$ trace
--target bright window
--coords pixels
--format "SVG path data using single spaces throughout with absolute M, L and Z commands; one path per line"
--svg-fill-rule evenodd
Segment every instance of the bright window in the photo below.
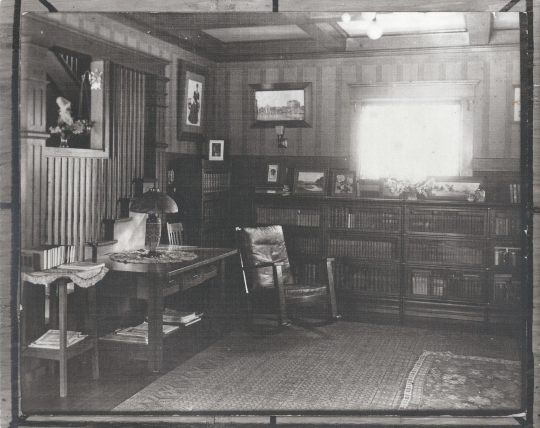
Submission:
M 361 178 L 374 179 L 385 177 L 417 181 L 429 176 L 460 176 L 462 137 L 462 103 L 454 101 L 436 101 L 432 102 L 422 101 L 384 101 L 382 102 L 366 102 L 361 105 L 356 153 Z

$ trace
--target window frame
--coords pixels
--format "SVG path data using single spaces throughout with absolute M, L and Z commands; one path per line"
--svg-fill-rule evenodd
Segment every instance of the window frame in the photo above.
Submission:
M 358 84 L 349 84 L 351 111 L 350 149 L 351 159 L 351 169 L 357 171 L 357 176 L 362 176 L 358 157 L 359 151 L 360 118 L 363 104 L 383 102 L 413 102 L 418 101 L 435 102 L 461 102 L 461 137 L 459 177 L 473 176 L 474 118 L 474 102 L 476 88 L 479 82 L 475 80 L 457 81 L 394 82 L 390 83 Z

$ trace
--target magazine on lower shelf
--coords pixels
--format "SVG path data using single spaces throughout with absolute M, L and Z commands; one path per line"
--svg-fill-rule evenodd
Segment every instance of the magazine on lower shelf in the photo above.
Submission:
M 128 342 L 137 343 L 143 343 L 148 344 L 148 324 L 146 321 L 139 325 L 118 330 L 113 333 L 108 334 L 102 337 L 102 339 L 107 340 Z M 174 331 L 180 328 L 178 325 L 168 325 L 164 324 L 162 328 L 163 334 L 165 335 Z
M 60 349 L 60 334 L 59 330 L 49 330 L 35 341 L 30 344 L 29 347 L 37 348 Z M 68 347 L 85 339 L 88 335 L 84 335 L 80 332 L 72 331 L 67 331 L 67 345 Z

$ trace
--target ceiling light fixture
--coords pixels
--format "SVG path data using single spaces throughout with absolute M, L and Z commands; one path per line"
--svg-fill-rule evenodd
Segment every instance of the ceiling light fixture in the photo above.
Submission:
M 368 26 L 366 30 L 367 35 L 369 39 L 375 40 L 379 39 L 382 36 L 383 32 L 382 28 L 379 25 L 376 21 L 372 21 Z
M 346 12 L 342 14 L 341 19 L 342 22 L 350 22 L 351 20 L 351 15 L 348 13 Z

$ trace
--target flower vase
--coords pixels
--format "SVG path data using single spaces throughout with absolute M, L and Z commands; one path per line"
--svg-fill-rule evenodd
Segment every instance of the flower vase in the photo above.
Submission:
M 64 137 L 61 137 L 60 148 L 69 148 L 68 139 Z

